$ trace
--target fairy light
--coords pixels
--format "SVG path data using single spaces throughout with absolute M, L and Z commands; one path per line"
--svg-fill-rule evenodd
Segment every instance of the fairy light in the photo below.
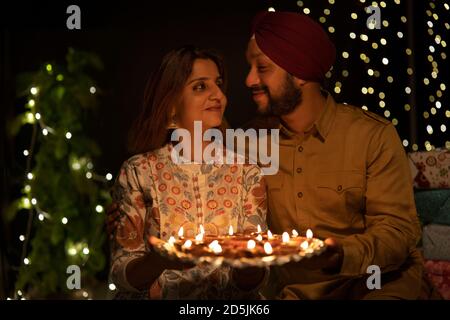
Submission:
M 107 181 L 108 179 L 108 181 L 112 180 L 113 177 L 111 173 L 107 173 L 105 177 Z
M 96 88 L 93 86 L 90 87 L 90 92 L 91 94 L 95 94 L 96 92 Z
M 63 223 L 61 224 L 65 224 L 64 225 L 68 223 L 68 219 L 65 217 L 63 217 L 61 221 Z
M 114 283 L 110 283 L 108 287 L 110 291 L 115 291 L 116 289 L 116 287 Z
M 23 153 L 24 156 L 28 156 L 29 155 L 29 151 L 28 150 L 24 150 Z
M 67 137 L 65 138 L 69 140 L 73 137 L 72 136 L 71 132 L 66 132 L 65 137 Z
M 102 213 L 104 210 L 103 206 L 99 205 L 98 204 L 95 208 L 96 212 L 98 213 Z

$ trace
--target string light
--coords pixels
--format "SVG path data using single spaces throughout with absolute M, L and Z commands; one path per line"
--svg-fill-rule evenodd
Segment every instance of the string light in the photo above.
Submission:
M 37 95 L 38 91 L 38 88 L 36 87 L 31 87 L 30 92 L 32 95 Z

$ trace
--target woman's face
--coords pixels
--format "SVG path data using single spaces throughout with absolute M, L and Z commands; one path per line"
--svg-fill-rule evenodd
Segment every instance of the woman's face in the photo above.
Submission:
M 212 60 L 206 59 L 198 59 L 194 61 L 192 72 L 185 84 L 181 97 L 179 108 L 177 108 L 177 126 L 187 129 L 193 133 L 194 121 L 202 121 L 202 129 L 206 130 L 210 128 L 217 127 L 221 124 L 223 115 L 227 101 L 226 97 L 222 91 L 222 87 L 223 81 L 216 64 Z

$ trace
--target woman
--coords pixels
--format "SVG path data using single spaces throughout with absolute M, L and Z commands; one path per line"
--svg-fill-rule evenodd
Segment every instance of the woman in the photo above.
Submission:
M 108 227 L 111 243 L 111 273 L 113 281 L 119 287 L 122 298 L 131 298 L 139 295 L 151 298 L 182 299 L 224 299 L 257 298 L 259 287 L 266 277 L 266 269 L 233 269 L 224 266 L 214 267 L 210 265 L 188 266 L 166 259 L 153 251 L 148 239 L 153 236 L 166 240 L 171 236 L 176 236 L 182 226 L 186 236 L 194 236 L 202 230 L 211 235 L 227 234 L 230 225 L 239 232 L 250 232 L 256 230 L 258 224 L 265 227 L 266 203 L 265 185 L 258 167 L 252 165 L 209 163 L 180 164 L 172 161 L 171 152 L 173 148 L 170 137 L 174 129 L 180 128 L 188 130 L 194 138 L 194 121 L 202 121 L 202 131 L 213 128 L 220 128 L 227 100 L 223 91 L 225 80 L 223 61 L 213 52 L 186 46 L 168 53 L 164 58 L 161 65 L 147 86 L 144 108 L 135 125 L 130 143 L 135 156 L 124 162 L 116 181 L 112 193 L 116 209 L 108 214 Z M 193 159 L 193 154 L 182 154 L 182 158 Z

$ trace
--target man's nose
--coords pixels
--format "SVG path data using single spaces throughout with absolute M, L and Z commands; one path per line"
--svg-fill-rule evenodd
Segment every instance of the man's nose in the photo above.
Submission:
M 260 84 L 260 80 L 255 68 L 251 68 L 248 74 L 245 82 L 247 87 L 251 88 L 249 87 L 257 86 Z

